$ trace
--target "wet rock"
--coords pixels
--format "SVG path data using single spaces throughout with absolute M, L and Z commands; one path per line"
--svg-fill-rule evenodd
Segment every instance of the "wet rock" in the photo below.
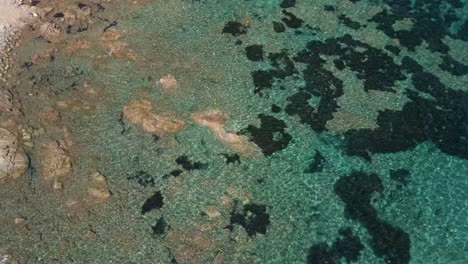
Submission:
M 43 37 L 47 40 L 54 43 L 61 41 L 63 38 L 63 30 L 56 25 L 57 24 L 49 23 L 48 22 L 43 24 L 42 24 L 39 29 L 40 32 Z
M 42 124 L 46 126 L 60 121 L 61 119 L 60 111 L 59 113 L 57 110 L 51 108 L 49 109 L 48 109 L 42 113 L 41 114 L 39 118 Z
M 14 180 L 26 172 L 28 168 L 28 159 L 23 149 L 19 145 L 18 138 L 13 134 L 4 128 L 0 128 L 0 181 L 10 178 Z
M 155 114 L 151 112 L 153 108 L 150 101 L 146 100 L 135 100 L 127 104 L 124 108 L 124 118 L 130 123 L 142 129 L 143 131 L 160 136 L 167 136 L 171 134 L 177 133 L 185 127 L 185 123 L 184 121 Z
M 26 221 L 26 219 L 21 217 L 16 218 L 14 219 L 14 223 L 17 225 L 21 225 L 25 223 Z
M 84 49 L 90 49 L 91 47 L 91 43 L 87 40 L 83 38 L 79 38 L 75 40 L 70 44 L 68 45 L 66 49 L 68 54 L 71 55 L 72 55 Z
M 202 261 L 209 256 L 211 252 L 215 249 L 216 245 L 212 236 L 208 232 L 196 229 L 184 232 L 177 232 L 173 231 L 169 233 L 168 238 L 171 246 L 171 250 L 174 256 L 178 263 L 191 263 L 195 264 L 202 263 L 210 263 L 208 262 Z
M 100 61 L 105 61 L 113 57 L 121 60 L 137 62 L 141 64 L 147 64 L 146 60 L 137 56 L 131 48 L 127 44 L 118 40 L 123 36 L 119 32 L 112 28 L 110 28 L 104 32 L 101 38 L 103 46 L 107 49 L 107 54 L 96 58 Z
M 91 186 L 88 190 L 89 195 L 95 200 L 98 201 L 102 201 L 108 199 L 111 195 L 107 181 L 107 178 L 98 172 L 94 172 L 91 176 Z
M 238 135 L 232 132 L 227 132 L 225 128 L 225 122 L 227 119 L 227 114 L 217 110 L 208 110 L 208 111 L 196 113 L 192 115 L 193 118 L 198 125 L 202 127 L 206 127 L 210 129 L 216 136 L 218 140 L 231 149 L 244 157 L 253 158 L 257 157 L 262 153 L 258 147 L 255 143 L 249 141 L 247 137 Z
M 47 62 L 51 60 L 51 59 L 57 51 L 57 49 L 52 46 L 49 46 L 44 50 L 32 56 L 32 61 L 34 64 L 38 64 L 43 62 Z
M 118 31 L 112 28 L 111 28 L 107 30 L 106 30 L 101 37 L 101 40 L 106 43 L 107 42 L 115 41 L 119 40 L 122 36 Z
M 78 112 L 89 111 L 94 109 L 94 106 L 85 104 L 87 103 L 80 98 L 69 98 L 69 99 L 57 101 L 56 103 L 57 107 L 61 110 L 74 112 Z
M 169 74 L 158 80 L 157 85 L 161 87 L 164 91 L 171 91 L 177 88 L 178 84 L 178 83 L 174 76 Z
M 16 260 L 12 257 L 13 256 L 7 254 L 3 254 L 3 252 L 0 252 L 0 263 L 3 264 L 21 264 Z
M 205 212 L 206 214 L 207 215 L 211 218 L 215 218 L 221 216 L 221 214 L 218 209 L 214 206 L 208 206 L 206 210 L 205 208 L 204 214 Z
M 72 170 L 72 166 L 71 159 L 68 152 L 58 141 L 52 141 L 43 146 L 42 151 L 42 173 L 44 180 L 48 181 L 48 182 L 52 181 L 54 189 L 62 189 L 62 181 Z

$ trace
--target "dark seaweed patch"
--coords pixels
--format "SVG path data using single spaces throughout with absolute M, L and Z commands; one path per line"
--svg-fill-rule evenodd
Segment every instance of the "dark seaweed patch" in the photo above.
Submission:
M 276 104 L 272 104 L 271 109 L 271 110 L 273 113 L 277 113 L 281 112 L 282 109 L 277 105 Z
M 268 70 L 258 70 L 251 73 L 253 79 L 254 87 L 255 85 L 254 93 L 259 94 L 261 97 L 263 94 L 262 90 L 267 89 L 271 89 L 276 79 L 284 79 L 297 73 L 294 63 L 288 55 L 286 50 L 276 53 L 271 53 L 268 55 L 268 59 L 272 68 Z
M 338 59 L 336 59 L 333 61 L 335 66 L 338 70 L 344 70 L 346 66 L 345 65 L 343 61 Z
M 164 198 L 161 192 L 162 191 L 157 191 L 155 194 L 146 200 L 141 209 L 141 213 L 144 214 L 154 210 L 158 210 L 162 208 L 164 204 L 163 199 L 164 201 Z
M 271 53 L 267 56 L 270 61 L 271 66 L 275 68 L 271 72 L 274 77 L 279 79 L 283 79 L 296 73 L 297 73 L 294 63 L 289 57 L 286 50 L 282 50 L 281 52 L 275 53 Z
M 278 151 L 282 150 L 287 147 L 292 138 L 292 136 L 285 131 L 287 127 L 284 121 L 275 118 L 264 114 L 258 114 L 261 121 L 260 128 L 250 125 L 245 129 L 241 131 L 241 134 L 245 134 L 247 133 L 251 136 L 251 140 L 262 149 L 262 151 L 265 156 L 269 156 Z
M 399 183 L 404 186 L 407 186 L 409 183 L 409 178 L 411 174 L 409 170 L 405 169 L 399 169 L 395 170 L 390 170 L 390 178 L 395 181 Z
M 253 45 L 247 46 L 245 49 L 247 58 L 252 61 L 258 61 L 263 60 L 263 46 L 261 45 L 255 44 Z
M 235 163 L 239 164 L 241 163 L 240 158 L 241 157 L 237 154 L 227 154 L 223 153 L 222 155 L 224 156 L 226 164 L 230 164 L 232 163 L 237 164 Z
M 179 169 L 178 169 L 171 171 L 170 174 L 171 175 L 175 177 L 179 176 L 183 171 Z
M 325 11 L 330 12 L 335 12 L 336 10 L 336 8 L 334 6 L 330 5 L 326 5 L 324 8 Z
M 274 21 L 271 23 L 273 24 L 273 28 L 276 33 L 280 33 L 285 32 L 286 29 L 283 23 Z
M 236 205 L 234 210 L 231 215 L 230 220 L 230 224 L 226 228 L 232 231 L 235 225 L 239 225 L 243 227 L 249 236 L 254 236 L 258 234 L 266 234 L 267 228 L 270 223 L 270 217 L 267 211 L 266 205 L 250 204 L 244 205 L 242 209 L 236 208 L 238 204 L 236 200 Z
M 222 32 L 223 33 L 231 34 L 233 36 L 239 36 L 247 33 L 248 27 L 244 25 L 239 22 L 235 21 L 231 21 L 227 22 Z
M 377 174 L 368 174 L 361 172 L 353 172 L 351 175 L 340 178 L 334 185 L 334 191 L 345 204 L 345 217 L 358 221 L 364 224 L 370 220 L 377 219 L 377 213 L 371 204 L 371 198 L 373 193 L 382 193 L 384 188 L 381 180 Z
M 404 80 L 405 76 L 401 73 L 399 68 L 392 58 L 380 50 L 372 47 L 365 43 L 353 39 L 349 34 L 336 39 L 329 39 L 324 42 L 316 41 L 309 42 L 306 50 L 299 52 L 295 58 L 296 61 L 309 64 L 311 68 L 308 73 L 304 73 L 305 78 L 310 74 L 314 74 L 313 71 L 320 70 L 322 74 L 326 73 L 323 77 L 317 74 L 311 76 L 309 82 L 313 82 L 318 76 L 323 83 L 333 77 L 331 72 L 327 73 L 323 66 L 324 61 L 320 58 L 319 54 L 332 55 L 336 55 L 353 71 L 357 73 L 357 78 L 364 80 L 364 88 L 366 91 L 371 90 L 377 90 L 394 92 L 392 87 L 397 80 Z M 336 87 L 337 81 L 334 81 Z M 355 50 L 360 48 L 360 51 Z
M 390 153 L 408 150 L 425 141 L 430 141 L 445 153 L 462 158 L 468 159 L 468 125 L 468 93 L 463 91 L 449 89 L 443 85 L 437 77 L 427 72 L 416 62 L 406 56 L 402 62 L 402 67 L 406 72 L 411 74 L 411 81 L 416 91 L 408 90 L 407 95 L 412 101 L 406 104 L 401 111 L 387 110 L 380 112 L 377 121 L 379 128 L 372 130 L 366 129 L 350 130 L 345 133 L 346 152 L 350 155 L 356 155 L 370 160 L 370 153 Z M 427 99 L 427 95 L 423 98 L 421 93 L 430 95 L 435 99 Z
M 339 230 L 339 233 L 341 237 L 335 240 L 330 248 L 326 243 L 320 243 L 315 245 L 310 248 L 307 258 L 307 264 L 335 264 L 341 263 L 341 259 L 344 258 L 348 263 L 357 261 L 364 246 L 358 237 L 353 235 L 352 230 L 349 228 Z
M 152 175 L 145 171 L 137 171 L 136 173 L 131 175 L 127 176 L 127 180 L 130 180 L 135 181 L 140 185 L 144 187 L 154 187 L 155 185 L 155 181 Z
M 296 0 L 284 0 L 280 3 L 280 7 L 283 8 L 290 8 L 295 6 L 296 4 Z
M 258 70 L 251 73 L 253 79 L 254 87 L 255 85 L 254 93 L 259 93 L 264 89 L 271 88 L 273 85 L 274 81 L 274 77 L 271 71 Z
M 282 20 L 287 27 L 295 29 L 300 28 L 303 24 L 304 21 L 301 19 L 297 17 L 292 13 L 289 12 L 285 10 L 283 10 L 282 13 L 288 17 L 282 18 Z
M 321 132 L 325 130 L 326 122 L 329 120 L 333 119 L 333 113 L 339 108 L 334 97 L 321 97 L 318 108 L 316 109 L 309 104 L 309 100 L 313 97 L 311 95 L 303 91 L 301 91 L 287 98 L 289 104 L 285 107 L 285 112 L 289 115 L 297 115 L 300 119 L 301 123 L 308 124 L 313 130 L 317 132 Z
M 184 155 L 182 156 L 181 156 L 176 159 L 176 163 L 180 165 L 184 170 L 188 171 L 197 170 L 201 170 L 206 169 L 208 168 L 208 164 L 199 162 L 194 162 L 190 161 L 188 157 Z
M 395 55 L 397 56 L 399 55 L 401 51 L 400 48 L 397 47 L 392 45 L 387 45 L 386 44 L 385 49 L 389 51 Z
M 455 60 L 450 56 L 449 55 L 445 55 L 442 62 L 439 66 L 442 70 L 446 71 L 456 76 L 460 76 L 468 74 L 468 65 L 465 65 Z
M 366 91 L 371 90 L 378 90 L 392 92 L 396 92 L 393 88 L 396 81 L 405 80 L 406 76 L 402 73 L 400 68 L 389 55 L 378 49 L 374 48 L 367 44 L 353 39 L 350 35 L 346 35 L 336 39 L 329 39 L 323 42 L 319 41 L 311 41 L 307 44 L 307 48 L 297 53 L 293 59 L 297 62 L 307 64 L 302 73 L 306 86 L 305 84 L 304 91 L 300 91 L 288 98 L 289 103 L 286 107 L 286 112 L 291 115 L 298 115 L 303 123 L 309 124 L 316 132 L 321 132 L 325 130 L 326 121 L 333 119 L 333 114 L 339 107 L 336 101 L 337 98 L 343 95 L 343 82 L 334 76 L 332 72 L 324 68 L 325 61 L 322 55 L 333 56 L 340 56 L 333 61 L 338 69 L 349 68 L 356 73 L 357 78 L 364 80 L 364 88 Z M 256 87 L 256 91 L 272 87 L 272 83 L 275 77 L 270 71 L 268 75 L 270 82 L 263 87 Z M 317 106 L 310 105 L 309 102 L 313 95 L 319 98 L 319 102 Z
M 352 20 L 348 17 L 346 15 L 342 14 L 343 15 L 338 16 L 338 19 L 346 26 L 352 29 L 356 30 L 362 28 L 360 27 L 364 27 L 361 24 Z
M 305 171 L 304 169 L 304 173 L 311 173 L 322 172 L 323 170 L 323 164 L 326 160 L 325 159 L 319 151 L 316 151 L 316 153 L 314 156 L 313 160 L 309 166 Z
M 166 233 L 169 229 L 169 227 L 167 223 L 163 217 L 161 217 L 155 224 L 155 225 L 151 227 L 154 236 L 162 236 L 166 234 Z
M 381 30 L 390 37 L 398 39 L 400 44 L 408 48 L 409 50 L 414 51 L 416 46 L 420 45 L 424 40 L 428 45 L 430 50 L 433 52 L 447 53 L 449 47 L 441 41 L 446 35 L 456 39 L 468 40 L 468 35 L 467 33 L 468 27 L 466 23 L 456 32 L 452 31 L 454 23 L 458 23 L 459 19 L 455 14 L 457 8 L 460 8 L 464 5 L 458 0 L 449 1 L 437 0 L 421 0 L 418 5 L 412 5 L 410 1 L 398 1 L 386 0 L 384 1 L 389 7 L 389 9 L 385 9 L 373 17 L 370 21 L 378 23 L 377 29 Z M 392 26 L 395 22 L 404 19 L 409 19 L 414 22 L 411 30 L 403 30 L 397 31 Z M 446 10 L 443 12 L 440 10 Z
M 385 259 L 386 263 L 397 264 L 409 263 L 410 259 L 410 239 L 408 234 L 399 228 L 379 219 L 377 215 L 377 211 L 371 206 L 371 198 L 374 193 L 382 193 L 384 189 L 381 179 L 375 174 L 369 174 L 362 172 L 353 172 L 351 175 L 340 178 L 334 185 L 334 191 L 345 204 L 345 217 L 359 222 L 364 226 L 372 237 L 371 246 L 376 256 L 380 257 Z

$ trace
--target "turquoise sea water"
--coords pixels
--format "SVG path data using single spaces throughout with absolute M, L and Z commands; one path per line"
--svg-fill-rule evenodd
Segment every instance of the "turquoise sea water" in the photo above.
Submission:
M 39 187 L 41 168 L 41 149 L 37 147 L 28 150 L 34 170 L 27 177 L 20 199 L 3 206 L 30 219 L 31 231 L 26 235 L 18 231 L 9 231 L 4 245 L 27 263 L 399 263 L 467 263 L 468 149 L 468 4 L 462 1 L 372 1 L 368 0 L 334 1 L 273 0 L 267 1 L 176 0 L 172 1 L 148 1 L 140 5 L 123 2 L 97 4 L 83 1 L 92 11 L 94 24 L 81 32 L 71 29 L 62 42 L 54 45 L 39 37 L 26 44 L 20 56 L 22 66 L 49 44 L 57 47 L 52 59 L 33 64 L 22 72 L 19 88 L 28 125 L 39 129 L 37 114 L 51 108 L 60 110 L 62 126 L 68 129 L 74 142 L 70 149 L 74 169 L 60 194 L 50 193 Z M 160 137 L 143 131 L 121 117 L 125 104 L 138 99 L 150 100 L 154 112 L 166 114 L 186 122 L 185 128 L 174 135 Z M 250 159 L 222 144 L 209 129 L 197 125 L 191 117 L 192 113 L 215 109 L 229 114 L 225 129 L 247 137 L 263 151 L 261 157 Z M 112 196 L 104 203 L 77 209 L 66 208 L 65 201 L 79 192 L 94 170 L 106 175 Z M 108 30 L 116 30 L 122 36 L 118 41 L 127 45 L 124 52 L 111 50 L 100 38 Z M 156 81 L 170 73 L 178 81 L 177 89 L 168 93 Z M 78 38 L 88 39 L 92 48 L 69 54 L 66 48 Z M 47 133 L 34 139 L 38 146 L 47 139 L 64 140 L 63 130 L 46 129 Z M 80 102 L 61 110 L 55 102 L 77 97 Z M 97 96 L 83 96 L 85 82 L 98 90 Z M 91 239 L 85 235 L 90 230 L 97 236 Z

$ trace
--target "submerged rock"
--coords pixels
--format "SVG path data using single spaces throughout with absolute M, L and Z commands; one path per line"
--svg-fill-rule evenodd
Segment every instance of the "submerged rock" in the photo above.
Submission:
M 9 178 L 16 179 L 27 171 L 28 167 L 28 159 L 23 149 L 19 146 L 18 142 L 18 138 L 13 134 L 4 128 L 0 128 L 0 181 Z
M 216 136 L 218 140 L 231 149 L 236 152 L 245 157 L 253 158 L 260 155 L 261 151 L 257 145 L 249 140 L 247 137 L 238 135 L 232 132 L 227 132 L 225 128 L 225 122 L 227 119 L 227 114 L 217 110 L 208 110 L 208 111 L 196 113 L 192 115 L 193 118 L 198 125 L 202 127 L 206 127 L 210 129 Z
M 43 161 L 42 162 L 42 170 L 43 178 L 47 181 L 53 181 L 53 185 L 54 189 L 62 189 L 62 179 L 70 173 L 72 169 L 71 159 L 68 152 L 59 142 L 55 141 L 51 141 L 42 148 Z
M 39 29 L 41 34 L 45 39 L 54 43 L 61 41 L 63 38 L 64 33 L 62 29 L 55 24 L 46 22 L 47 23 L 42 24 Z
M 150 101 L 146 100 L 135 100 L 127 104 L 124 108 L 124 118 L 130 123 L 142 129 L 143 131 L 160 136 L 165 136 L 176 133 L 183 129 L 186 126 L 184 121 L 158 115 L 151 112 L 153 108 Z
M 157 83 L 158 86 L 162 86 L 160 87 L 165 91 L 172 91 L 176 89 L 178 85 L 178 83 L 174 76 L 170 74 L 167 75 L 162 77 Z
M 91 186 L 88 190 L 89 195 L 95 200 L 99 202 L 108 199 L 111 195 L 107 181 L 107 178 L 98 172 L 94 172 L 91 176 Z

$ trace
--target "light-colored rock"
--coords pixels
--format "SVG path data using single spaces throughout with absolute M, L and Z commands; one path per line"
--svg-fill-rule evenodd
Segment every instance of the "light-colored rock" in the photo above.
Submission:
M 61 119 L 61 114 L 57 110 L 50 108 L 40 114 L 39 118 L 42 124 L 44 125 L 48 125 L 53 124 L 60 121 Z
M 261 156 L 261 151 L 257 145 L 253 142 L 249 141 L 247 137 L 238 135 L 232 132 L 227 132 L 225 128 L 225 123 L 227 119 L 227 114 L 217 110 L 208 110 L 208 111 L 196 113 L 191 116 L 199 126 L 209 128 L 216 136 L 218 140 L 226 146 L 230 148 L 244 157 L 249 158 L 253 158 Z
M 158 80 L 157 85 L 161 87 L 164 91 L 172 91 L 177 88 L 178 84 L 178 83 L 174 76 L 170 74 L 169 74 L 165 76 L 164 76 Z
M 88 190 L 89 195 L 94 199 L 100 201 L 104 200 L 110 197 L 111 195 L 107 181 L 106 177 L 99 173 L 100 172 L 96 172 L 91 175 L 91 186 Z
M 176 133 L 183 129 L 185 126 L 185 122 L 181 120 L 176 119 L 159 115 L 152 113 L 153 108 L 150 101 L 146 100 L 134 100 L 124 107 L 124 118 L 130 123 L 140 128 L 144 131 L 148 133 L 155 134 L 159 136 L 165 136 Z
M 21 218 L 16 218 L 14 219 L 14 223 L 18 225 L 23 224 L 27 221 L 25 220 L 27 219 L 23 218 L 19 217 Z
M 221 216 L 221 214 L 218 209 L 214 206 L 209 206 L 204 212 L 211 218 L 215 218 Z
M 79 38 L 75 40 L 72 43 L 67 46 L 67 52 L 70 56 L 71 55 L 81 50 L 86 49 L 90 49 L 91 47 L 91 43 L 87 40 L 83 38 Z
M 28 167 L 28 159 L 23 149 L 19 146 L 18 137 L 13 134 L 4 128 L 0 128 L 0 181 L 1 181 L 7 178 L 11 178 L 16 179 L 27 171 Z
M 52 141 L 43 146 L 42 151 L 42 172 L 43 178 L 47 181 L 53 181 L 53 189 L 59 189 L 63 188 L 62 183 L 63 178 L 67 176 L 72 170 L 72 166 L 71 159 L 68 152 L 58 141 Z
M 101 40 L 106 43 L 107 42 L 116 41 L 120 39 L 122 37 L 120 33 L 116 30 L 112 28 L 108 28 L 103 34 L 102 33 Z
M 62 40 L 63 38 L 63 34 L 64 34 L 63 30 L 58 27 L 57 25 L 52 23 L 46 22 L 39 28 L 40 31 L 42 36 L 46 39 L 52 42 L 58 42 Z

